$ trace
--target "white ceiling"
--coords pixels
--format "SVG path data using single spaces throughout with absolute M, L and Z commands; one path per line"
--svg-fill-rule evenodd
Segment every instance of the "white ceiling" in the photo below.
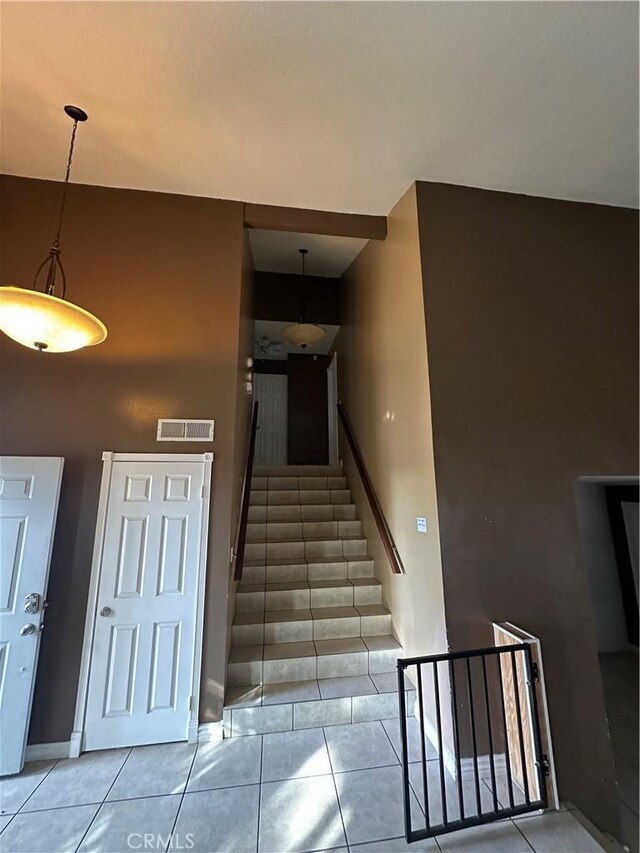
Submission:
M 310 252 L 306 257 L 305 267 L 307 275 L 334 277 L 340 277 L 366 244 L 367 240 L 363 239 L 250 229 L 249 236 L 255 268 L 260 271 L 287 273 L 301 273 L 301 257 L 298 250 L 306 247 Z
M 60 107 L 75 102 L 90 112 L 90 123 L 81 129 L 73 178 L 79 182 L 342 211 L 386 214 L 414 178 L 633 207 L 638 204 L 638 3 L 622 2 L 4 2 L 2 10 L 2 169 L 8 173 L 58 179 L 63 176 L 69 125 Z
M 328 354 L 339 329 L 337 325 L 321 324 L 327 333 L 324 339 L 315 345 L 307 347 L 303 350 L 282 339 L 282 330 L 291 324 L 280 321 L 274 321 L 256 320 L 254 328 L 254 358 L 274 360 L 281 360 L 286 359 L 289 353 L 303 353 L 307 355 L 322 354 Z M 272 345 L 260 347 L 260 343 L 265 340 Z

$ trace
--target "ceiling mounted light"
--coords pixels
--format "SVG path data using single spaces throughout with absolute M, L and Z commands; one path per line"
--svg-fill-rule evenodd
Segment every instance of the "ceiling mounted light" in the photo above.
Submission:
M 304 299 L 304 293 L 303 295 L 299 323 L 288 326 L 282 330 L 282 335 L 287 341 L 300 348 L 305 349 L 318 343 L 326 336 L 326 330 L 318 324 L 306 322 L 305 318 Z M 309 250 L 302 248 L 298 250 L 302 258 L 302 276 L 305 277 L 305 257 Z
M 101 343 L 107 336 L 107 329 L 101 321 L 83 308 L 65 300 L 66 286 L 66 277 L 60 258 L 60 239 L 78 122 L 85 122 L 89 116 L 79 107 L 68 105 L 63 110 L 73 121 L 73 125 L 56 235 L 48 256 L 37 269 L 32 289 L 10 286 L 0 286 L 0 329 L 11 338 L 24 346 L 44 352 L 66 352 Z M 59 297 L 55 295 L 58 273 L 61 281 Z M 44 279 L 42 289 L 38 288 L 40 278 Z

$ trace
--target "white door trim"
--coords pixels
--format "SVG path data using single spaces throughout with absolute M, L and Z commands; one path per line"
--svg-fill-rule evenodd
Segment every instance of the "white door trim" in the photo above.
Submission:
M 328 443 L 329 457 L 328 461 L 330 465 L 339 465 L 339 433 L 337 408 L 338 398 L 337 369 L 337 353 L 334 352 L 327 370 L 328 412 Z
M 560 804 L 555 767 L 555 762 L 551 734 L 551 730 L 546 691 L 541 645 L 539 638 L 509 622 L 498 623 L 493 622 L 494 639 L 501 633 L 513 639 L 515 643 L 529 643 L 533 659 L 538 666 L 538 681 L 534 686 L 537 696 L 538 711 L 543 747 L 546 751 L 549 768 L 549 773 L 547 777 L 547 788 L 548 808 L 556 810 L 560 808 Z M 527 696 L 527 706 L 530 714 L 533 713 Z
M 82 653 L 73 730 L 70 737 L 69 757 L 78 757 L 84 748 L 84 733 L 90 669 L 93 644 L 108 502 L 112 476 L 113 462 L 204 462 L 203 501 L 198 568 L 197 592 L 190 716 L 188 731 L 188 743 L 196 743 L 198 735 L 201 668 L 203 636 L 207 546 L 213 453 L 194 454 L 150 453 L 118 453 L 106 451 L 102 454 L 103 468 L 99 499 Z

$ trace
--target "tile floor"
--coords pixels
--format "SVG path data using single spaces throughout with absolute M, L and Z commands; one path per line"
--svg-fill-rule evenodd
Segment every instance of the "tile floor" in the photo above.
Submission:
M 198 745 L 172 744 L 85 754 L 78 759 L 32 763 L 18 776 L 0 781 L 0 850 L 6 853 L 129 851 L 136 850 L 184 850 L 232 853 L 332 850 L 347 853 L 414 851 L 486 853 L 587 853 L 603 849 L 570 811 L 533 815 L 454 833 L 407 846 L 404 840 L 397 719 L 243 737 Z M 413 815 L 422 818 L 419 785 L 412 794 Z M 415 740 L 417 724 L 412 718 L 409 722 Z

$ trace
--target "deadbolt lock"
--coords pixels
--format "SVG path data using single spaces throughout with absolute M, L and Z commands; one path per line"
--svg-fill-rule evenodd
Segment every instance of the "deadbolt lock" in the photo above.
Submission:
M 24 603 L 24 613 L 34 614 L 40 610 L 40 605 L 41 599 L 39 594 L 35 593 L 30 593 L 25 596 Z

